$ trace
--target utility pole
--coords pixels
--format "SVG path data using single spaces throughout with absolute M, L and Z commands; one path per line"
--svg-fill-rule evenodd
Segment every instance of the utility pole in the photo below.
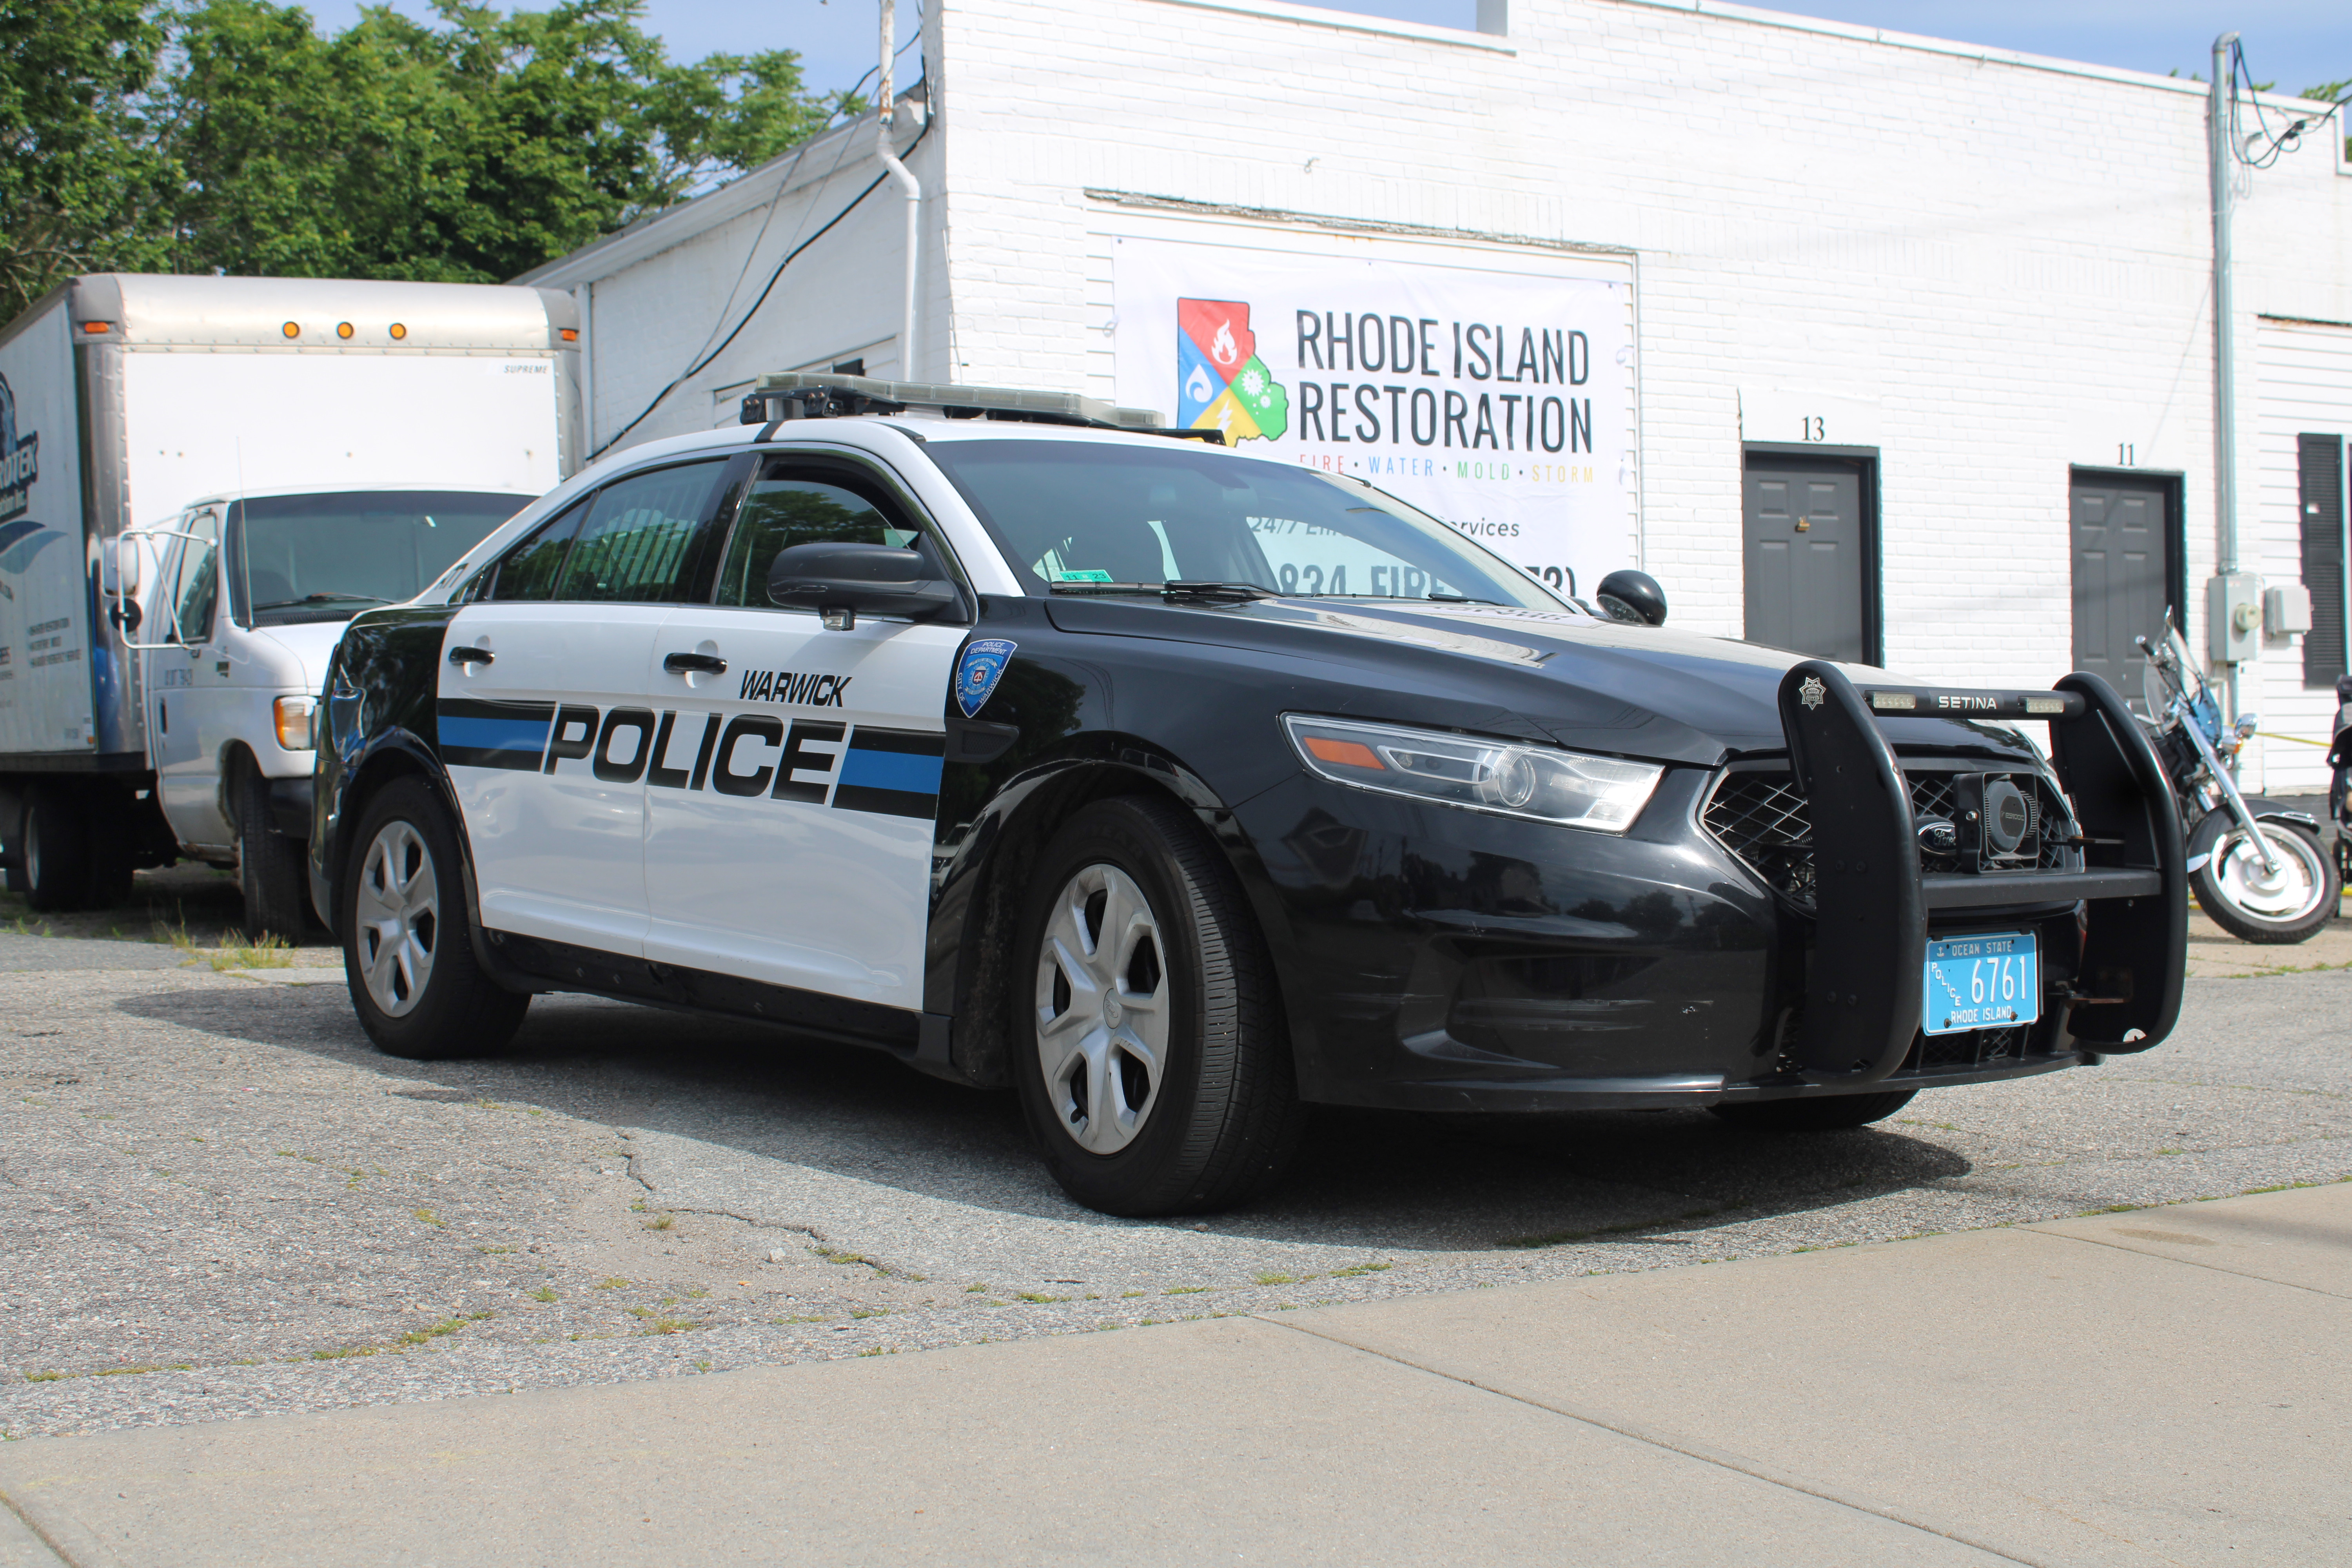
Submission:
M 2258 656 L 2261 639 L 2260 579 L 2240 572 L 2237 487 L 2235 378 L 2235 324 L 2232 283 L 2231 207 L 2237 148 L 2232 145 L 2231 111 L 2235 97 L 2236 32 L 2221 34 L 2212 46 L 2212 75 L 2209 89 L 2209 158 L 2212 209 L 2215 380 L 2214 460 L 2217 536 L 2217 572 L 2207 586 L 2208 655 L 2223 671 L 2226 722 L 2233 722 L 2239 714 L 2241 664 Z

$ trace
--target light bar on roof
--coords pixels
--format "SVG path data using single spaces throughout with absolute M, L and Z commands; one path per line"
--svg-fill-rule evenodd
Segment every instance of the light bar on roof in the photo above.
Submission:
M 1165 428 L 1165 417 L 1157 410 L 1121 407 L 1079 395 L 1027 389 L 897 382 L 831 373 L 793 372 L 761 374 L 743 400 L 741 423 L 755 424 L 782 419 L 893 410 L 879 405 L 935 409 L 952 416 L 997 413 L 1054 421 L 1146 430 Z

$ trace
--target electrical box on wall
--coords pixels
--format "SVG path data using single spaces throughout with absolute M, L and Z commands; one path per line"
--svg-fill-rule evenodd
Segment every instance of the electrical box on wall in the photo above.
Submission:
M 2283 641 L 2294 636 L 2308 633 L 2312 628 L 2312 608 L 2309 590 L 2300 583 L 2270 586 L 2264 590 L 2263 596 L 2264 635 L 2270 638 Z
M 2215 662 L 2238 663 L 2252 661 L 2259 656 L 2263 619 L 2261 578 L 2251 573 L 2219 574 L 2209 580 L 2207 613 L 2210 656 Z

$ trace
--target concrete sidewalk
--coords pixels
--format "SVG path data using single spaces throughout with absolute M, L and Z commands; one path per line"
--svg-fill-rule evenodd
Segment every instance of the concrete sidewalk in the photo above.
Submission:
M 2342 1185 L 1764 1259 L 1121 1331 L 515 1395 L 27 1441 L 0 1448 L 1 1564 L 855 1563 L 1284 1563 L 2316 1564 L 2352 1560 L 2352 1186 Z

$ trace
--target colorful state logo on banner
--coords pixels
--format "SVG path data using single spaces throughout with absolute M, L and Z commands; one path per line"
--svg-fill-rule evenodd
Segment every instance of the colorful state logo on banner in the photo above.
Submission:
M 1287 394 L 1258 356 L 1249 321 L 1250 305 L 1244 302 L 1179 299 L 1178 303 L 1178 425 L 1190 428 L 1215 428 L 1223 432 L 1228 446 L 1251 438 L 1278 440 L 1287 432 Z

